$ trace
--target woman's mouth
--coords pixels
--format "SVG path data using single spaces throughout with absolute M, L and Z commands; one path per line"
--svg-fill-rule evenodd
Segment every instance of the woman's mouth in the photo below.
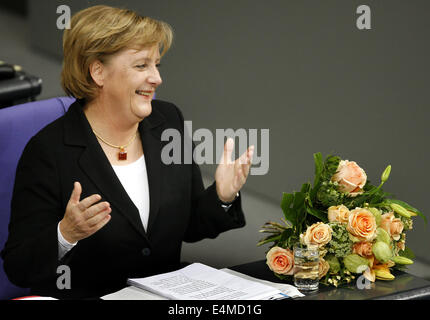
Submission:
M 137 90 L 136 90 L 135 93 L 146 98 L 151 98 L 154 92 L 154 91 Z

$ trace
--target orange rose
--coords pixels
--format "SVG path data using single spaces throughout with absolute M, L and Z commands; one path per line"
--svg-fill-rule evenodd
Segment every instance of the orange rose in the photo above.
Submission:
M 280 247 L 274 247 L 269 250 L 266 256 L 267 261 L 266 262 L 270 269 L 274 272 L 278 274 L 287 275 L 292 275 L 294 271 L 294 256 L 292 251 L 288 249 L 284 249 Z
M 398 218 L 395 218 L 393 212 L 388 212 L 390 213 L 386 213 L 381 216 L 381 222 L 380 224 L 383 229 L 395 240 L 398 241 L 404 228 L 403 222 Z
M 332 206 L 328 208 L 328 218 L 330 222 L 348 223 L 348 218 L 350 213 L 349 209 L 345 206 L 344 205 L 340 205 L 338 206 Z
M 320 279 L 326 275 L 330 268 L 330 267 L 329 263 L 322 258 L 320 256 L 319 261 L 319 279 Z
M 358 242 L 353 245 L 353 253 L 359 254 L 360 256 L 364 257 L 368 257 L 372 255 L 372 243 L 368 242 Z
M 367 180 L 367 176 L 364 170 L 358 166 L 356 162 L 345 160 L 340 161 L 340 162 L 336 172 L 333 176 L 331 180 L 334 182 L 338 182 L 339 186 L 339 191 L 350 194 L 351 196 L 355 196 L 359 194 L 363 193 L 363 188 Z
M 397 241 L 399 240 L 404 227 L 403 224 L 403 222 L 398 218 L 394 218 L 391 224 L 391 226 L 390 230 L 392 238 Z
M 348 232 L 359 239 L 366 241 L 370 241 L 374 239 L 376 235 L 376 231 L 377 227 L 375 217 L 371 212 L 366 209 L 360 208 L 356 208 L 350 212 L 349 219 L 347 227 Z
M 322 222 L 318 222 L 308 227 L 306 232 L 300 236 L 303 243 L 307 245 L 317 245 L 319 248 L 325 245 L 332 240 L 332 232 L 333 232 L 330 226 Z

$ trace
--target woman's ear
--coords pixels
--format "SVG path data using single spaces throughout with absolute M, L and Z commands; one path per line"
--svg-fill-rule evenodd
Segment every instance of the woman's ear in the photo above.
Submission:
M 101 61 L 97 60 L 90 64 L 89 71 L 91 76 L 93 80 L 99 87 L 103 87 L 104 81 L 104 66 Z

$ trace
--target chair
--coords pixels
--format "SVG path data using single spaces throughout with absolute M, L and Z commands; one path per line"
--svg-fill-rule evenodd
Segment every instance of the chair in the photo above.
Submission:
M 25 146 L 31 138 L 39 131 L 48 124 L 63 115 L 75 100 L 71 98 L 62 97 L 47 100 L 28 103 L 10 107 L 4 109 L 0 109 L 0 184 L 0 250 L 2 250 L 7 239 L 10 216 L 10 205 L 14 183 L 16 170 L 19 159 Z M 0 258 L 0 300 L 16 298 L 16 297 L 29 295 L 29 289 L 19 288 L 10 283 L 4 271 L 3 262 Z

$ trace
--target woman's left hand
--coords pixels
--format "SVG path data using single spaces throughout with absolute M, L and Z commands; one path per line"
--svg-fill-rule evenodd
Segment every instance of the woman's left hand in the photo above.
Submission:
M 218 196 L 221 201 L 226 203 L 231 202 L 235 199 L 237 194 L 241 189 L 245 183 L 249 174 L 250 168 L 252 164 L 252 160 L 254 151 L 254 146 L 250 146 L 242 156 L 234 161 L 231 160 L 232 153 L 234 149 L 234 139 L 228 138 L 227 142 L 226 142 L 221 160 L 221 162 L 218 167 L 215 174 L 216 186 Z

